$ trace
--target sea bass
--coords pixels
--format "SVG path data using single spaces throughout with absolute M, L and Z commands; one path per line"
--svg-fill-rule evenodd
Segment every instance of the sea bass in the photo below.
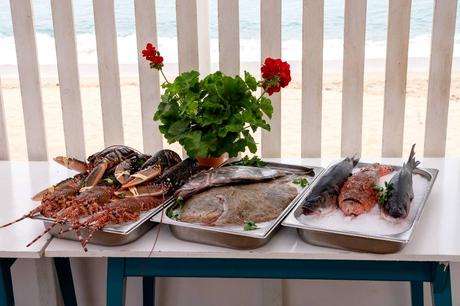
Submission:
M 319 213 L 323 210 L 337 207 L 337 198 L 343 185 L 351 174 L 353 169 L 359 161 L 359 157 L 353 156 L 352 158 L 348 157 L 331 167 L 318 181 L 312 188 L 308 196 L 304 199 L 302 207 L 303 213 L 307 215 L 317 212 Z
M 412 147 L 407 163 L 404 163 L 401 169 L 394 175 L 390 181 L 390 184 L 393 188 L 387 200 L 382 207 L 384 213 L 394 218 L 405 218 L 408 213 L 412 199 L 414 198 L 412 174 L 420 162 L 415 160 L 415 143 Z
M 379 193 L 373 189 L 378 182 L 379 178 L 392 172 L 393 168 L 390 166 L 381 165 L 376 163 L 364 167 L 347 179 L 340 192 L 338 200 L 338 205 L 345 215 L 354 215 L 356 216 L 367 212 L 374 207 L 378 200 Z
M 224 167 L 213 169 L 199 173 L 191 178 L 189 182 L 182 186 L 175 194 L 176 198 L 180 197 L 185 200 L 195 194 L 199 193 L 212 187 L 222 186 L 232 184 L 250 183 L 259 182 L 266 180 L 274 179 L 285 176 L 287 172 L 263 167 L 262 168 L 246 166 L 227 166 Z

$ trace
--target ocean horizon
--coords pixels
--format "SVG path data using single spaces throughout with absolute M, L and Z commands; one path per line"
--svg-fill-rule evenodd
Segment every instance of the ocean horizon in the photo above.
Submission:
M 428 58 L 430 54 L 431 34 L 434 2 L 430 0 L 412 0 L 409 51 L 409 58 Z M 260 58 L 260 27 L 259 0 L 240 1 L 240 53 L 242 62 L 258 62 Z M 74 0 L 74 14 L 79 64 L 97 64 L 96 43 L 94 31 L 94 19 L 92 5 L 92 0 Z M 388 11 L 388 0 L 369 0 L 367 7 L 366 42 L 366 59 L 385 59 Z M 115 14 L 116 20 L 119 64 L 136 64 L 138 51 L 136 41 L 133 0 L 115 0 Z M 302 0 L 282 0 L 282 59 L 292 61 L 301 61 L 302 9 Z M 325 0 L 324 51 L 324 61 L 341 61 L 343 54 L 343 40 L 344 0 Z M 40 65 L 56 65 L 56 60 L 50 0 L 32 0 L 35 23 L 38 55 Z M 158 44 L 166 63 L 177 63 L 177 44 L 175 18 L 175 0 L 156 0 Z M 16 56 L 9 4 L 9 0 L 0 0 L 0 66 L 16 65 Z M 218 55 L 217 0 L 210 0 L 210 31 L 211 63 L 218 63 Z M 460 40 L 459 34 L 460 24 L 457 22 L 454 51 L 454 57 L 460 57 Z

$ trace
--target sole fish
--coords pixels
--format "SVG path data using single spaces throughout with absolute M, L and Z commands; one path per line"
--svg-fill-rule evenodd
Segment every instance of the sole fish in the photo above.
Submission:
M 393 176 L 390 182 L 393 188 L 387 200 L 382 206 L 382 210 L 384 214 L 394 218 L 406 218 L 409 211 L 411 201 L 414 197 L 412 176 L 414 171 L 420 162 L 415 160 L 415 143 L 412 148 L 407 162 L 403 164 L 402 168 Z
M 359 161 L 359 157 L 353 156 L 352 158 L 348 157 L 331 167 L 319 180 L 312 188 L 308 196 L 304 199 L 302 207 L 303 213 L 307 215 L 315 213 L 321 213 L 327 210 L 331 210 L 337 207 L 337 199 L 343 185 L 351 174 L 353 169 Z
M 338 203 L 339 207 L 345 215 L 354 215 L 356 216 L 367 212 L 374 207 L 378 200 L 378 192 L 374 190 L 374 186 L 378 183 L 379 178 L 392 172 L 393 168 L 390 166 L 381 165 L 376 163 L 364 167 L 347 179 L 340 192 Z

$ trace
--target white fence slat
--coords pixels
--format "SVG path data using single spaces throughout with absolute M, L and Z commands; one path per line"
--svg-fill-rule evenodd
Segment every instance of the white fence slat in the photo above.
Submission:
M 5 115 L 3 101 L 1 82 L 1 79 L 0 81 L 0 160 L 9 160 L 9 155 L 8 140 L 6 126 Z
M 160 100 L 159 71 L 150 68 L 148 63 L 142 55 L 141 50 L 145 49 L 147 43 L 151 43 L 157 47 L 156 13 L 154 0 L 135 0 L 134 4 L 135 8 L 136 29 L 137 39 L 138 61 L 140 92 L 141 103 L 143 140 L 144 152 L 151 154 L 163 148 L 162 137 L 158 129 L 159 123 L 152 119 L 153 115 L 157 108 Z
M 30 0 L 10 0 L 10 4 L 15 41 L 17 61 L 22 100 L 28 155 L 29 160 L 47 160 L 47 152 L 46 139 L 40 82 L 36 43 L 35 36 L 32 9 Z
M 321 157 L 321 130 L 322 108 L 322 89 L 323 67 L 323 41 L 324 19 L 324 0 L 303 0 L 303 10 L 302 65 L 302 117 L 301 140 L 301 153 L 302 157 Z
M 264 0 L 259 3 L 261 3 L 261 58 L 262 63 L 266 57 L 281 58 L 281 0 Z M 269 122 L 271 126 L 271 131 L 262 130 L 262 140 L 261 142 L 262 156 L 268 158 L 275 158 L 281 156 L 281 96 L 279 92 L 270 96 L 273 106 L 273 117 Z
M 404 121 L 406 90 L 408 54 L 409 34 L 410 22 L 411 0 L 390 0 L 389 6 L 386 66 L 385 85 L 384 110 L 382 148 L 382 156 L 387 157 L 401 157 L 403 144 Z
M 123 128 L 121 102 L 120 80 L 117 49 L 117 38 L 115 25 L 114 4 L 114 0 L 93 0 L 96 40 L 98 60 L 98 67 L 100 86 L 100 90 L 102 109 L 104 136 L 104 142 L 105 146 L 117 144 L 123 144 L 124 140 L 123 133 Z
M 82 159 L 86 158 L 85 149 L 85 144 L 82 111 L 78 64 L 74 26 L 73 15 L 72 0 L 51 0 L 53 22 L 58 72 L 62 111 L 66 151 L 67 155 Z
M 219 69 L 224 73 L 231 76 L 239 75 L 240 69 L 240 49 L 239 26 L 239 0 L 218 0 L 218 20 L 219 42 Z
M 454 38 L 457 6 L 457 0 L 436 0 L 434 10 L 430 66 L 428 92 L 428 99 L 426 119 L 425 141 L 424 154 L 427 157 L 443 157 L 445 153 L 449 101 Z
M 364 61 L 365 45 L 366 5 L 367 0 L 345 0 L 344 40 L 343 80 L 342 107 L 342 120 L 341 155 L 346 156 L 361 153 L 362 135 L 363 94 Z
M 198 42 L 199 70 L 202 75 L 206 75 L 210 73 L 211 66 L 210 55 L 210 26 L 209 3 L 210 0 L 196 0 L 197 14 L 197 34 Z
M 176 0 L 176 15 L 178 47 L 178 51 L 179 71 L 180 73 L 192 70 L 199 70 L 198 38 L 197 11 L 197 0 Z

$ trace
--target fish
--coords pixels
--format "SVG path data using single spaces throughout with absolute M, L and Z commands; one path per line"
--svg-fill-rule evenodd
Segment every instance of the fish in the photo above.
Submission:
M 378 182 L 380 177 L 384 176 L 393 172 L 393 167 L 379 164 L 380 163 L 374 163 L 361 169 L 348 178 L 341 189 L 338 199 L 338 204 L 343 213 L 348 216 L 352 215 L 357 216 L 367 212 L 373 208 L 378 201 L 379 197 L 379 193 L 374 188 Z
M 189 198 L 193 195 L 204 191 L 210 188 L 232 184 L 243 183 L 250 183 L 279 178 L 285 176 L 286 172 L 265 167 L 237 166 L 226 166 L 201 172 L 192 177 L 188 182 L 175 192 L 174 196 L 177 198 L 181 198 L 184 200 Z
M 386 215 L 395 218 L 406 218 L 410 208 L 410 204 L 414 197 L 413 184 L 413 180 L 412 176 L 414 171 L 421 162 L 415 160 L 415 143 L 411 149 L 409 157 L 406 163 L 404 163 L 402 167 L 391 179 L 389 184 L 392 186 L 392 190 L 386 201 L 382 204 L 382 212 Z
M 191 198 L 184 202 L 180 214 L 179 220 L 183 222 L 204 224 L 209 225 L 242 225 L 249 221 L 256 223 L 265 222 L 277 218 L 290 202 L 298 195 L 298 189 L 291 184 L 287 177 L 277 179 L 258 183 L 233 185 L 217 187 L 192 196 Z
M 303 214 L 308 215 L 315 213 L 320 213 L 337 207 L 337 199 L 343 185 L 351 174 L 354 167 L 355 167 L 359 160 L 357 156 L 347 157 L 327 170 L 327 172 L 318 179 L 307 196 L 303 201 L 302 208 Z

